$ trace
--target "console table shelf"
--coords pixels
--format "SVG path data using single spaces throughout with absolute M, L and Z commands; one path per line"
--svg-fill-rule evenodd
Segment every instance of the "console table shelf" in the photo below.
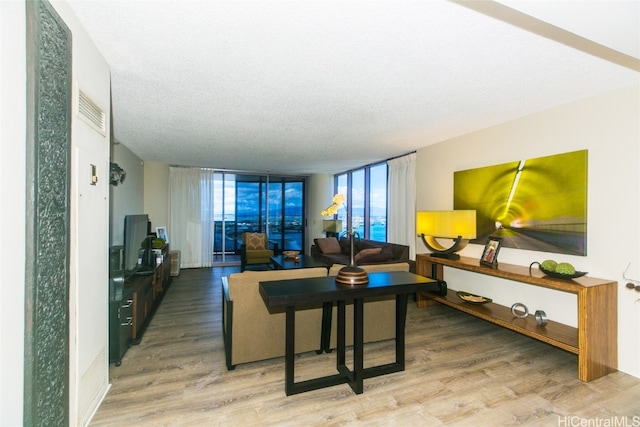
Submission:
M 546 276 L 536 268 L 529 271 L 528 267 L 500 263 L 498 268 L 494 269 L 480 265 L 477 259 L 462 256 L 458 261 L 432 257 L 426 254 L 418 254 L 416 258 L 416 270 L 418 274 L 444 281 L 444 266 L 551 289 L 576 294 L 578 309 L 578 327 L 574 328 L 557 322 L 549 321 L 546 326 L 538 326 L 532 314 L 524 318 L 516 318 L 511 312 L 510 308 L 495 303 L 477 304 L 464 301 L 457 296 L 455 291 L 449 290 L 446 296 L 441 296 L 430 293 L 422 293 L 417 296 L 418 307 L 426 307 L 435 301 L 474 316 L 578 355 L 578 376 L 580 380 L 587 382 L 617 370 L 617 282 L 587 277 L 570 280 L 557 279 Z

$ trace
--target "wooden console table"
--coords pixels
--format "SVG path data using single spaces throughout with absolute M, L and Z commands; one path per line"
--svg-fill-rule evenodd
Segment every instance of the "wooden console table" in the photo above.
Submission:
M 573 280 L 557 279 L 546 276 L 536 268 L 531 269 L 531 274 L 528 267 L 500 263 L 497 269 L 481 266 L 476 258 L 462 257 L 458 260 L 452 260 L 433 257 L 427 254 L 418 254 L 416 258 L 416 273 L 435 279 L 444 280 L 444 266 L 515 281 L 577 295 L 578 327 L 574 328 L 557 322 L 549 321 L 546 326 L 538 326 L 532 313 L 525 318 L 514 317 L 510 308 L 493 303 L 483 304 L 475 304 L 464 301 L 457 296 L 455 291 L 449 290 L 446 296 L 440 296 L 430 293 L 420 293 L 417 297 L 417 307 L 425 307 L 435 301 L 573 353 L 578 356 L 578 376 L 580 380 L 587 382 L 601 377 L 617 370 L 617 282 L 583 276 Z

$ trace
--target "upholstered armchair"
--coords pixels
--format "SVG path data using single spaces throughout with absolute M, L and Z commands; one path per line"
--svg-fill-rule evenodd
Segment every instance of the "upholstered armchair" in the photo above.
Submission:
M 248 232 L 242 234 L 241 255 L 241 271 L 245 271 L 247 265 L 260 264 L 268 264 L 271 262 L 270 257 L 278 253 L 278 246 L 276 242 L 269 242 L 266 233 L 256 233 Z

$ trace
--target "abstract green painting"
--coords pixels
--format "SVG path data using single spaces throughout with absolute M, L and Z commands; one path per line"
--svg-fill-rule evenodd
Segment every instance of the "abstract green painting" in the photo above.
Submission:
M 503 164 L 454 172 L 454 209 L 474 209 L 477 213 L 477 237 L 472 243 L 484 244 L 489 235 L 503 237 L 503 247 L 576 255 L 587 255 L 587 172 L 588 154 L 587 150 L 572 152 L 530 159 L 525 159 Z

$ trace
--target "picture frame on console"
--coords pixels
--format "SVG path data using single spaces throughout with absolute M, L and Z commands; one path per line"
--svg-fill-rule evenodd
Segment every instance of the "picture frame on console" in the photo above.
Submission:
M 492 268 L 497 268 L 498 264 L 498 254 L 501 247 L 503 238 L 494 236 L 489 236 L 482 255 L 480 259 L 480 264 Z
M 159 238 L 163 239 L 165 242 L 165 243 L 169 243 L 169 239 L 168 237 L 167 230 L 166 226 L 159 226 L 161 227 L 156 227 L 156 236 Z

